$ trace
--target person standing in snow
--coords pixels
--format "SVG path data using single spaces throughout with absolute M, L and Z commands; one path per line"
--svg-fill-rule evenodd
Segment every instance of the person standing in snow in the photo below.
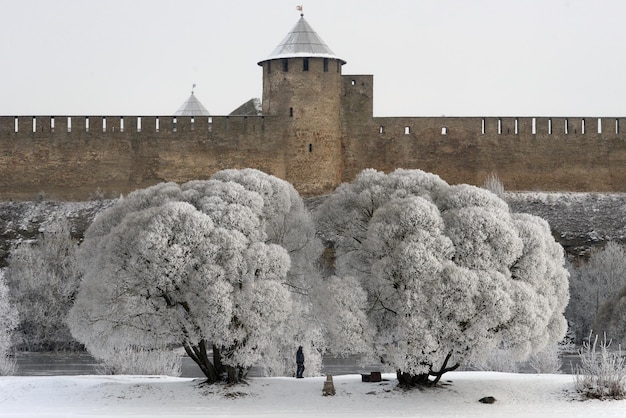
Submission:
M 299 346 L 296 355 L 297 373 L 296 377 L 299 378 L 303 378 L 303 373 L 305 369 L 304 362 L 303 346 Z

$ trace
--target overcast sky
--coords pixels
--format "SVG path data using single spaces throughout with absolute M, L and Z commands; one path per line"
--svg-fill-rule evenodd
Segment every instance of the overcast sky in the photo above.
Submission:
M 336 55 L 347 61 L 343 74 L 374 74 L 374 114 L 380 116 L 626 116 L 626 0 L 431 0 L 174 0 L 4 0 L 0 8 L 0 115 L 172 115 L 187 98 L 195 82 L 195 94 L 213 115 L 226 115 L 252 97 L 262 97 L 262 71 L 257 62 L 267 57 L 300 18 L 295 6 L 303 3 L 305 18 Z

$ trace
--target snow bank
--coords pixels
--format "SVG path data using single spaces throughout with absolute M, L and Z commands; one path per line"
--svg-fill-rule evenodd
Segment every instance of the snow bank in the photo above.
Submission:
M 534 375 L 485 372 L 453 372 L 445 375 L 442 386 L 434 389 L 405 391 L 397 388 L 394 374 L 384 374 L 382 383 L 362 383 L 359 375 L 334 376 L 334 382 L 337 394 L 333 397 L 322 397 L 323 377 L 301 379 L 287 378 L 252 378 L 248 385 L 232 386 L 204 386 L 199 379 L 165 377 L 161 376 L 72 376 L 50 377 L 0 377 L 0 416 L 7 417 L 115 416 L 154 417 L 189 417 L 200 416 L 223 417 L 410 417 L 583 417 L 594 416 L 613 417 L 624 416 L 626 401 L 606 401 L 590 400 L 582 402 L 574 390 L 573 376 L 564 375 Z M 484 396 L 494 396 L 497 401 L 493 404 L 482 404 L 477 401 Z

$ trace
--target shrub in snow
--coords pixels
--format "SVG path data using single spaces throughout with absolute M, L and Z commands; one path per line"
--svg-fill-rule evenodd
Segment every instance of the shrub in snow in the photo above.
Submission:
M 336 254 L 336 270 L 339 277 L 355 276 L 366 295 L 366 303 L 361 307 L 364 319 L 362 338 L 373 354 L 395 368 L 402 384 L 435 384 L 444 372 L 454 369 L 463 361 L 478 361 L 501 344 L 509 344 L 512 357 L 521 361 L 550 343 L 562 340 L 567 328 L 563 313 L 568 300 L 568 274 L 564 266 L 564 251 L 554 240 L 547 222 L 535 216 L 511 213 L 506 203 L 488 190 L 467 185 L 450 186 L 435 175 L 416 170 L 399 170 L 386 174 L 369 169 L 361 172 L 353 183 L 341 185 L 317 210 L 316 217 L 321 234 L 334 242 Z M 365 330 L 374 329 L 371 337 Z
M 492 173 L 487 177 L 483 186 L 486 189 L 490 191 L 503 200 L 505 197 L 505 192 L 504 185 L 496 174 Z
M 291 269 L 291 255 L 307 257 L 296 252 L 308 246 L 311 235 L 299 236 L 288 229 L 312 225 L 291 187 L 276 187 L 285 182 L 255 170 L 245 170 L 245 176 L 239 178 L 235 172 L 218 174 L 212 180 L 191 182 L 181 186 L 167 183 L 134 192 L 97 217 L 86 233 L 79 253 L 84 276 L 69 321 L 72 333 L 94 356 L 107 362 L 119 351 L 131 346 L 146 350 L 180 344 L 212 383 L 226 375 L 230 382 L 238 381 L 253 364 L 274 359 L 281 356 L 280 347 L 291 342 L 290 357 L 295 353 L 296 339 L 316 338 L 314 334 L 296 336 L 301 321 L 295 319 L 306 306 L 294 306 L 293 290 L 307 282 L 298 271 L 307 263 L 296 261 L 297 269 Z
M 16 363 L 14 359 L 10 357 L 11 341 L 11 335 L 18 322 L 18 313 L 14 306 L 10 303 L 7 286 L 4 279 L 4 271 L 0 269 L 0 375 L 11 375 L 15 373 L 16 369 Z
M 69 222 L 64 221 L 54 223 L 43 232 L 35 243 L 24 243 L 12 251 L 6 272 L 6 279 L 9 286 L 11 299 L 20 313 L 20 322 L 14 337 L 15 347 L 20 350 L 35 351 L 61 350 L 78 348 L 79 344 L 73 339 L 66 323 L 66 318 L 78 288 L 80 278 L 76 258 L 77 243 L 71 238 Z
M 575 366 L 575 386 L 577 391 L 587 397 L 603 399 L 607 398 L 616 399 L 624 399 L 626 396 L 626 366 L 624 356 L 623 358 L 620 346 L 616 352 L 609 351 L 611 342 L 606 340 L 606 334 L 598 346 L 598 335 L 593 336 L 591 333 L 589 339 L 583 343 L 583 348 L 579 351 L 580 365 Z
M 148 349 L 131 345 L 121 349 L 114 349 L 112 355 L 107 357 L 105 362 L 100 365 L 99 370 L 101 374 L 153 375 L 179 376 L 181 372 L 182 360 L 181 356 L 174 350 L 164 347 L 160 348 Z
M 479 370 L 486 371 L 492 371 L 512 373 L 517 373 L 520 369 L 520 364 L 514 353 L 506 343 L 503 343 L 493 349 L 487 354 L 483 355 L 478 359 L 472 362 L 474 367 L 475 367 Z

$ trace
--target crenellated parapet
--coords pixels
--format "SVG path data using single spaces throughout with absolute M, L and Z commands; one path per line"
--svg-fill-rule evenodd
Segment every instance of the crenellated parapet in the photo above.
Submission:
M 180 116 L 69 116 L 0 116 L 0 138 L 16 138 L 49 137 L 57 135 L 72 134 L 80 135 L 89 134 L 100 136 L 105 139 L 107 135 L 113 136 L 124 133 L 130 134 L 181 133 L 196 132 L 204 134 L 210 134 L 215 130 L 223 132 L 235 131 L 246 132 L 261 132 L 264 128 L 265 116 L 204 116 L 200 117 Z

